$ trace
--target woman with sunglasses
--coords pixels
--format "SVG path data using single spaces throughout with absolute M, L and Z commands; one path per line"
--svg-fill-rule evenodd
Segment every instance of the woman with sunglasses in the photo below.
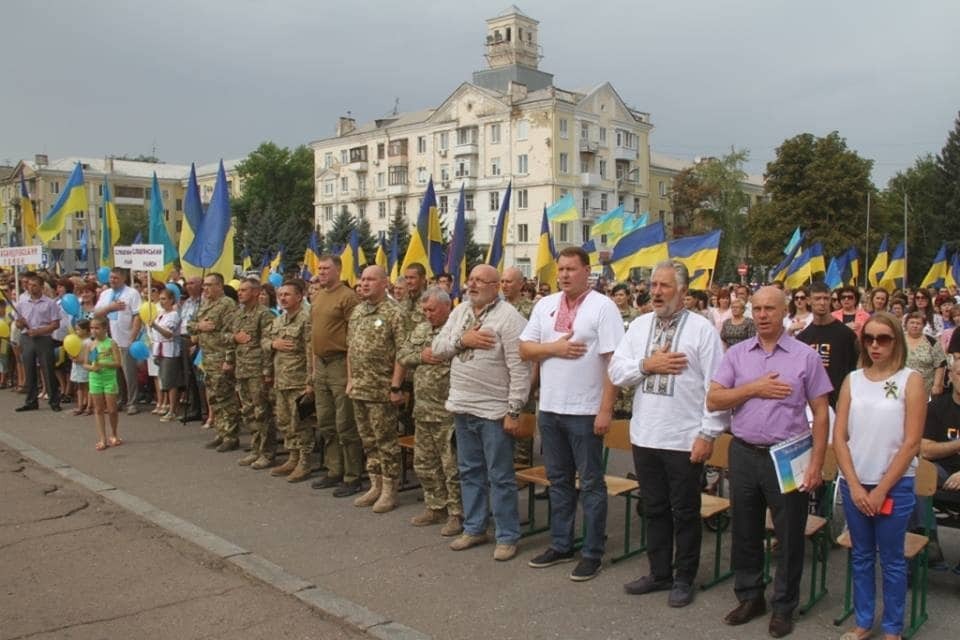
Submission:
M 925 391 L 929 395 L 940 395 L 943 391 L 946 362 L 946 356 L 938 340 L 929 336 L 924 333 L 924 315 L 919 312 L 907 313 L 904 319 L 906 330 L 907 360 L 907 366 L 919 373 L 923 379 Z
M 785 317 L 783 323 L 784 327 L 791 336 L 795 336 L 809 326 L 814 318 L 809 303 L 809 294 L 806 288 L 801 287 L 793 291 L 788 305 L 789 315 Z
M 842 640 L 864 640 L 871 636 L 875 613 L 875 560 L 879 554 L 882 573 L 882 630 L 886 639 L 899 638 L 903 628 L 907 581 L 907 568 L 904 553 L 905 535 L 915 503 L 914 479 L 926 413 L 926 397 L 921 376 L 907 367 L 907 347 L 903 329 L 895 317 L 885 312 L 877 312 L 865 323 L 861 338 L 860 368 L 849 375 L 841 387 L 834 432 L 834 448 L 841 473 L 840 489 L 852 546 L 851 551 L 854 607 L 856 626 L 842 636 Z
M 855 286 L 845 285 L 839 289 L 839 299 L 841 308 L 833 312 L 832 316 L 845 324 L 859 335 L 866 321 L 870 318 L 870 314 L 859 306 L 860 295 Z
M 913 301 L 908 310 L 909 315 L 915 312 L 921 312 L 924 321 L 923 333 L 933 338 L 938 338 L 944 329 L 942 318 L 934 309 L 929 291 L 924 288 L 918 288 L 913 297 Z

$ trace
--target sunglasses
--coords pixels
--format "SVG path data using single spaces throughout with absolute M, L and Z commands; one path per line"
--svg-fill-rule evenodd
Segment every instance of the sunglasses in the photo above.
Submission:
M 862 333 L 862 341 L 864 345 L 877 344 L 882 347 L 890 346 L 894 340 L 894 336 L 887 334 L 877 334 L 877 335 L 866 333 Z
M 806 295 L 796 295 L 798 296 L 794 296 L 794 300 L 796 301 L 805 300 L 807 299 Z
M 846 294 L 841 296 L 840 295 L 840 299 L 855 299 L 855 297 L 854 295 Z

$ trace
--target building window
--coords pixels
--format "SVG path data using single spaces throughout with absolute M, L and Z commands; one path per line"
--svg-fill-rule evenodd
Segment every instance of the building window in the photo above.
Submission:
M 182 220 L 178 220 L 175 224 L 175 232 L 179 233 L 182 229 Z
M 562 151 L 559 155 L 559 169 L 560 173 L 565 174 L 569 173 L 569 169 L 568 154 Z
M 52 181 L 50 184 L 50 192 L 53 194 L 59 194 L 60 186 L 58 181 Z M 147 197 L 149 198 L 149 194 Z
M 165 221 L 169 222 L 169 211 L 170 210 L 166 209 L 164 211 L 164 217 Z M 82 217 L 82 213 L 81 216 L 77 216 L 80 217 Z
M 99 184 L 98 187 L 98 195 L 102 197 L 103 195 L 103 184 Z
M 561 139 L 568 139 L 568 120 L 562 117 L 559 121 L 559 135 Z
M 528 209 L 528 189 L 520 189 L 516 191 L 517 199 L 517 209 Z
M 490 144 L 499 144 L 501 140 L 501 127 L 500 123 L 494 123 L 490 125 Z
M 397 210 L 400 215 L 405 216 L 407 211 L 407 205 L 406 200 L 400 200 L 397 204 Z
M 438 201 L 438 212 L 442 215 L 446 215 L 448 211 L 448 205 L 449 201 L 448 196 L 439 196 Z
M 386 219 L 386 202 L 380 201 L 378 204 L 378 219 Z
M 366 215 L 366 204 L 361 203 L 357 205 L 358 211 L 358 218 L 361 219 L 365 219 Z
M 659 219 L 660 223 L 664 223 L 665 219 L 665 211 L 663 210 L 659 210 Z
M 333 221 L 333 205 L 325 205 L 324 208 L 324 217 L 326 221 Z
M 501 169 L 500 158 L 496 157 L 491 159 L 491 163 L 490 174 L 492 176 L 497 176 L 501 175 Z
M 426 136 L 418 136 L 417 141 L 417 152 L 420 154 L 426 153 L 427 147 Z
M 517 121 L 517 140 L 526 140 L 528 137 L 529 122 L 525 119 L 521 119 Z
M 383 189 L 385 185 L 385 176 L 384 172 L 378 172 L 377 175 L 377 188 L 379 189 Z
M 606 136 L 607 131 L 605 127 L 600 127 L 599 130 L 599 140 L 600 144 L 605 146 L 606 144 L 607 137 Z
M 474 195 L 471 193 L 469 193 L 464 195 L 465 210 L 472 211 L 474 210 Z
M 658 186 L 658 193 L 660 197 L 666 197 L 666 186 L 664 181 L 659 181 Z
M 349 216 L 349 210 L 348 205 L 344 204 L 342 205 L 341 206 L 341 215 L 347 217 L 345 216 Z
M 457 129 L 457 145 L 461 145 L 476 144 L 477 140 L 477 127 L 473 126 L 469 127 L 462 127 Z
M 558 226 L 558 236 L 560 242 L 569 242 L 568 235 L 568 223 L 560 223 Z
M 528 154 L 521 154 L 517 156 L 517 174 L 528 174 Z
M 469 161 L 463 160 L 458 161 L 455 177 L 471 177 L 471 167 Z
M 590 224 L 583 224 L 581 230 L 582 235 L 581 238 L 582 241 L 585 242 L 590 238 L 591 226 Z
M 340 158 L 341 164 L 347 164 L 349 161 L 349 154 L 348 150 L 345 149 L 340 151 Z
M 328 168 L 332 167 L 333 163 L 333 152 L 326 152 L 324 155 L 324 168 Z
M 364 194 L 366 191 L 366 174 L 360 173 L 357 177 L 357 183 L 358 181 L 357 188 L 358 194 Z
M 377 148 L 377 156 L 378 160 L 381 160 L 385 158 L 385 143 L 378 143 Z
M 324 195 L 334 195 L 334 181 L 332 180 L 325 181 L 323 186 L 324 190 Z
M 517 224 L 517 241 L 521 243 L 526 243 L 529 241 L 528 234 L 529 236 L 528 228 L 528 224 Z
M 427 167 L 418 167 L 417 172 L 417 182 L 420 184 L 425 184 L 428 178 Z
M 608 193 L 601 193 L 600 198 L 600 207 L 601 211 L 606 212 L 608 209 Z
M 175 207 L 176 211 L 183 211 L 182 206 L 183 202 L 182 199 L 176 199 L 175 202 Z
M 403 185 L 407 184 L 407 165 L 399 165 L 395 166 L 389 167 L 388 182 L 389 185 Z
M 362 146 L 358 147 L 351 148 L 349 152 L 350 158 L 350 163 L 357 162 L 367 162 L 367 146 Z
M 607 161 L 600 158 L 599 163 L 599 174 L 602 179 L 607 179 Z
M 500 199 L 498 191 L 491 191 L 489 194 L 489 209 L 492 211 L 498 211 L 500 206 Z
M 445 165 L 441 165 L 440 169 L 441 183 L 448 183 L 450 179 L 449 170 L 449 165 L 443 164 Z
M 589 140 L 589 134 L 590 126 L 588 122 L 582 120 L 581 125 L 581 132 L 580 136 L 582 140 Z
M 592 156 L 588 155 L 580 155 L 580 173 L 590 173 L 592 170 Z
M 388 150 L 388 157 L 405 157 L 407 154 L 407 139 L 401 139 L 399 140 L 394 140 L 389 143 Z
M 348 178 L 343 176 L 340 180 L 340 187 L 341 193 L 346 193 L 348 190 Z
M 633 200 L 633 212 L 636 213 L 640 213 L 640 200 L 638 197 L 634 197 Z
M 168 190 L 163 190 L 162 192 L 162 196 L 163 200 L 165 200 L 169 199 L 169 194 Z
M 440 150 L 447 150 L 449 147 L 449 132 L 441 132 L 439 135 L 439 142 L 438 146 Z
M 582 197 L 582 210 L 585 214 L 590 208 L 590 191 L 584 191 Z
M 601 234 L 600 238 L 601 244 L 606 245 L 608 242 L 608 236 L 605 234 Z
M 527 278 L 531 277 L 532 270 L 531 266 L 531 262 L 529 258 L 517 258 L 515 266 L 519 269 L 524 277 Z

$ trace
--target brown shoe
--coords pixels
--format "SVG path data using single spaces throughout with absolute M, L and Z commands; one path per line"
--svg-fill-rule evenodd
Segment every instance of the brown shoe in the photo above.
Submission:
M 276 477 L 288 475 L 295 469 L 299 461 L 299 451 L 291 451 L 285 463 L 282 465 L 273 469 L 270 473 L 270 475 Z
M 450 515 L 447 520 L 446 524 L 441 528 L 440 532 L 441 536 L 447 537 L 456 536 L 463 532 L 463 517 L 460 515 Z
M 499 561 L 508 561 L 514 558 L 517 552 L 517 544 L 504 544 L 498 543 L 495 548 L 493 555 L 494 560 Z
M 260 455 L 250 466 L 251 469 L 257 470 L 261 470 L 273 466 L 273 459 Z
M 473 547 L 487 543 L 489 539 L 486 533 L 475 535 L 466 533 L 462 533 L 450 543 L 449 548 L 455 551 L 465 550 Z
M 372 511 L 379 514 L 391 511 L 397 507 L 397 480 L 393 478 L 382 477 L 382 489 L 379 497 L 373 506 Z
M 217 449 L 221 445 L 222 445 L 224 441 L 221 437 L 217 436 L 217 437 L 210 441 L 203 446 L 208 449 Z
M 311 470 L 305 457 L 301 457 L 299 462 L 291 473 L 287 476 L 286 481 L 290 483 L 297 483 L 305 480 L 311 475 Z
M 410 524 L 417 527 L 428 526 L 443 523 L 447 517 L 446 509 L 435 510 L 427 508 L 423 513 L 410 519 Z
M 762 597 L 751 600 L 747 600 L 742 602 L 723 619 L 724 623 L 728 625 L 735 626 L 745 624 L 753 619 L 766 613 L 766 604 L 764 599 Z
M 769 635 L 775 638 L 782 638 L 792 633 L 794 626 L 793 620 L 791 615 L 783 614 L 774 612 L 771 617 L 768 629 Z
M 374 505 L 380 496 L 382 488 L 382 476 L 371 474 L 370 479 L 371 485 L 368 491 L 354 500 L 353 504 L 357 507 L 370 507 Z
M 227 452 L 235 450 L 239 448 L 239 441 L 235 439 L 224 439 L 222 443 L 215 449 L 218 452 Z
M 259 454 L 251 453 L 239 459 L 236 463 L 240 466 L 250 466 L 259 458 Z

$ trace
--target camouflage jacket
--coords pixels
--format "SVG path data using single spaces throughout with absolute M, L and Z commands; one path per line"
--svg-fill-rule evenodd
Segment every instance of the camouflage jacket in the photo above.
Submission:
M 265 376 L 272 377 L 273 366 L 272 357 L 269 351 L 265 351 L 261 345 L 263 338 L 269 334 L 271 324 L 275 318 L 271 312 L 263 306 L 258 304 L 251 311 L 239 306 L 233 317 L 231 328 L 233 334 L 243 331 L 250 335 L 251 339 L 247 344 L 235 344 L 234 351 L 235 378 L 244 379 Z
M 310 311 L 302 306 L 297 312 L 291 315 L 286 313 L 274 318 L 261 342 L 262 349 L 272 357 L 274 374 L 274 388 L 280 390 L 304 389 L 310 382 L 310 375 L 309 365 L 313 359 L 310 323 Z M 287 339 L 295 342 L 295 349 L 291 351 L 278 351 L 271 348 L 274 339 Z
M 406 326 L 408 335 L 421 323 L 427 320 L 421 311 L 420 298 L 422 292 L 409 295 L 404 300 L 399 303 L 405 314 L 406 318 Z
M 352 385 L 351 398 L 375 402 L 389 402 L 389 394 L 398 347 L 402 344 L 408 335 L 406 315 L 398 303 L 386 297 L 379 303 L 374 304 L 364 301 L 354 308 L 348 327 L 348 361 Z
M 222 296 L 214 301 L 204 300 L 193 319 L 189 321 L 187 327 L 190 334 L 196 338 L 196 342 L 203 352 L 204 363 L 217 362 L 233 362 L 233 350 L 235 346 L 231 329 L 234 314 L 236 310 L 236 305 L 232 299 L 227 296 Z M 201 332 L 197 327 L 201 320 L 210 320 L 215 324 L 214 331 Z
M 522 296 L 515 302 L 511 302 L 515 309 L 527 320 L 529 320 L 534 305 L 532 301 Z
M 450 420 L 451 416 L 444 406 L 449 394 L 450 376 L 450 361 L 445 361 L 437 365 L 423 363 L 421 357 L 423 349 L 430 346 L 442 327 L 434 328 L 426 321 L 417 325 L 398 353 L 397 360 L 408 370 L 413 369 L 413 376 L 415 400 L 412 417 L 416 420 L 435 422 Z

